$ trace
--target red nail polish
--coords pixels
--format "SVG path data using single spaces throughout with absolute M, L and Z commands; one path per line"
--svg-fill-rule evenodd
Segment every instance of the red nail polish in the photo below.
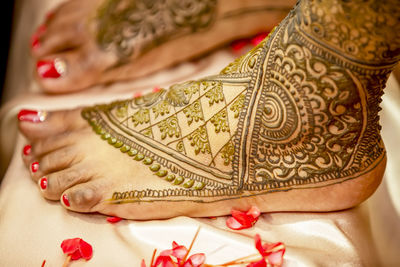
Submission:
M 53 18 L 55 13 L 54 11 L 50 11 L 44 16 L 46 17 L 46 21 L 47 21 Z
M 45 190 L 47 187 L 47 179 L 48 178 L 44 177 L 40 180 L 40 186 L 42 190 Z
M 47 28 L 46 25 L 42 24 L 44 25 L 39 26 L 35 33 L 32 35 L 31 40 L 31 45 L 32 49 L 36 50 L 37 49 L 40 47 L 40 42 L 39 38 L 43 35 Z
M 64 201 L 65 206 L 69 207 L 70 205 L 67 195 L 64 194 L 62 197 L 63 203 Z
M 23 154 L 26 156 L 30 155 L 31 151 L 31 145 L 25 145 L 23 149 Z
M 43 122 L 45 119 L 47 115 L 47 112 L 43 111 L 28 110 L 24 109 L 18 113 L 18 120 L 21 121 L 25 121 L 37 123 L 38 122 Z
M 40 46 L 40 42 L 38 37 L 35 33 L 33 36 L 32 34 L 31 41 L 31 46 L 33 50 L 37 50 Z
M 55 65 L 55 61 L 53 60 L 49 60 L 51 61 L 38 61 L 37 64 L 37 71 L 39 75 L 43 78 L 58 78 L 62 75 L 61 74 L 57 69 Z
M 31 165 L 31 171 L 34 173 L 38 171 L 39 167 L 39 163 L 37 162 L 33 162 Z

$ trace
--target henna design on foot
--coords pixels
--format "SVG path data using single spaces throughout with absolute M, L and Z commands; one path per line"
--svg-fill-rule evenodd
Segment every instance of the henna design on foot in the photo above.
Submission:
M 298 4 L 281 24 L 261 43 L 249 53 L 230 64 L 217 75 L 172 86 L 139 98 L 87 108 L 81 113 L 103 139 L 137 161 L 149 166 L 149 172 L 175 185 L 175 189 L 162 190 L 150 189 L 138 191 L 115 192 L 110 199 L 113 203 L 144 201 L 171 201 L 190 200 L 200 202 L 209 202 L 296 189 L 323 187 L 359 177 L 373 170 L 385 158 L 385 151 L 381 137 L 378 112 L 384 85 L 398 58 L 400 44 L 388 44 L 391 39 L 388 32 L 387 40 L 353 29 L 358 23 L 356 15 L 348 16 L 349 12 L 357 12 L 356 3 L 339 3 L 304 1 Z M 365 12 L 378 19 L 380 9 L 374 9 L 375 1 L 371 5 L 365 4 L 361 12 Z M 335 35 L 338 28 L 348 34 Z M 384 23 L 390 24 L 389 18 L 385 17 Z M 379 4 L 385 8 L 389 4 Z

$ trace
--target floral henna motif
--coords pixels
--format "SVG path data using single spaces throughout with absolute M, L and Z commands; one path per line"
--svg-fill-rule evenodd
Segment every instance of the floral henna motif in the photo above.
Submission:
M 149 162 L 150 171 L 177 187 L 172 189 L 117 192 L 112 197 L 113 203 L 136 201 L 176 200 L 189 199 L 196 201 L 216 201 L 228 198 L 296 189 L 326 186 L 358 177 L 374 169 L 384 157 L 385 152 L 379 131 L 379 103 L 386 80 L 394 65 L 390 63 L 383 65 L 360 63 L 342 56 L 342 51 L 328 42 L 320 43 L 304 29 L 304 17 L 317 7 L 318 3 L 304 1 L 304 7 L 301 2 L 272 34 L 246 55 L 228 65 L 219 75 L 172 86 L 169 91 L 165 90 L 135 99 L 86 109 L 82 113 L 101 137 L 138 161 Z M 158 112 L 157 105 L 168 103 L 168 112 Z
M 153 1 L 145 0 L 106 0 L 102 7 L 98 9 L 97 20 L 97 42 L 101 48 L 114 51 L 122 61 L 133 54 L 137 56 L 143 51 L 147 50 L 166 41 L 171 38 L 205 29 L 214 23 L 217 0 L 187 0 L 183 1 L 179 0 Z

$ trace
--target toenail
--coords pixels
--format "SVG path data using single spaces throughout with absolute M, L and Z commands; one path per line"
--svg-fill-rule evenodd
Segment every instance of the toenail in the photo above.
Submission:
M 46 13 L 45 17 L 46 21 L 51 20 L 54 16 L 55 12 L 53 11 L 48 11 L 50 12 Z
M 39 163 L 37 162 L 33 162 L 31 165 L 31 170 L 34 174 L 35 173 L 38 171 L 39 167 Z
M 31 39 L 31 46 L 33 50 L 37 50 L 40 46 L 40 42 L 39 39 L 36 34 L 34 34 Z
M 22 109 L 18 114 L 18 120 L 21 121 L 25 121 L 37 123 L 35 122 L 42 122 L 46 119 L 47 115 L 47 112 L 45 111 L 40 111 L 30 110 Z
M 68 198 L 66 194 L 65 193 L 62 197 L 62 200 L 65 206 L 69 207 L 70 205 Z
M 23 154 L 26 156 L 30 155 L 31 151 L 31 145 L 25 145 L 23 149 Z
M 37 62 L 37 71 L 39 75 L 43 78 L 58 78 L 62 76 L 66 73 L 66 65 L 65 61 L 58 58 L 55 59 L 46 61 L 42 60 Z
M 42 190 L 45 190 L 47 187 L 47 179 L 48 178 L 44 177 L 40 179 L 40 186 Z
M 33 50 L 37 50 L 40 46 L 40 43 L 39 38 L 43 35 L 47 28 L 46 25 L 42 24 L 44 25 L 39 26 L 35 33 L 32 35 L 31 40 L 31 46 Z

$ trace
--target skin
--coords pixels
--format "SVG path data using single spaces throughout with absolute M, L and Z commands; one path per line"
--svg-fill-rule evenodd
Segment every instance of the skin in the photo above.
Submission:
M 38 61 L 60 59 L 66 63 L 66 72 L 57 79 L 41 77 L 38 73 L 35 78 L 46 93 L 65 93 L 79 91 L 98 84 L 105 84 L 116 81 L 138 78 L 161 69 L 198 56 L 216 47 L 238 38 L 250 36 L 271 29 L 267 25 L 275 25 L 286 15 L 295 1 L 291 0 L 280 3 L 269 0 L 236 1 L 224 0 L 185 1 L 192 2 L 192 9 L 186 9 L 178 4 L 184 2 L 171 0 L 167 1 L 154 1 L 146 6 L 143 1 L 123 0 L 90 0 L 86 1 L 73 0 L 60 4 L 44 22 L 46 29 L 39 34 L 39 45 L 32 49 L 32 55 Z
M 36 160 L 40 163 L 39 171 L 32 174 L 32 178 L 40 184 L 40 178 L 46 177 L 49 185 L 41 192 L 46 199 L 57 200 L 68 197 L 70 205 L 67 209 L 79 212 L 97 212 L 132 219 L 146 219 L 167 218 L 181 215 L 194 216 L 214 216 L 228 214 L 232 208 L 245 210 L 256 204 L 262 212 L 281 211 L 331 211 L 349 208 L 359 204 L 373 193 L 382 179 L 386 162 L 386 152 L 380 135 L 379 116 L 379 104 L 385 83 L 399 56 L 399 39 L 391 27 L 398 27 L 397 10 L 392 9 L 395 3 L 376 1 L 362 2 L 301 1 L 296 6 L 267 39 L 247 54 L 229 65 L 217 75 L 172 86 L 168 89 L 138 98 L 109 104 L 68 111 L 51 112 L 42 123 L 20 122 L 20 129 L 32 145 L 32 153 L 23 159 L 28 166 Z

